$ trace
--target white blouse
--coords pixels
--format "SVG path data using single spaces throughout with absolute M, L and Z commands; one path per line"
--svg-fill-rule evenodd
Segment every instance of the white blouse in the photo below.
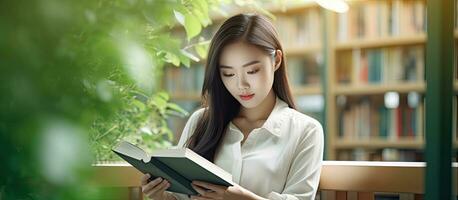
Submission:
M 318 187 L 323 157 L 324 139 L 322 126 L 318 121 L 291 108 L 283 101 L 277 97 L 275 107 L 262 127 L 252 130 L 243 144 L 241 145 L 244 135 L 234 124 L 230 123 L 221 145 L 216 153 L 214 163 L 226 171 L 232 174 L 234 182 L 256 194 L 267 199 L 296 200 L 314 200 Z M 205 109 L 202 108 L 193 113 L 185 126 L 177 147 L 181 148 L 191 136 L 199 119 Z M 185 195 L 172 193 L 178 199 L 190 199 Z

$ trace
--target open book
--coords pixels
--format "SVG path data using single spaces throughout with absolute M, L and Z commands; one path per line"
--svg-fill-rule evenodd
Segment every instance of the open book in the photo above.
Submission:
M 169 149 L 157 150 L 150 156 L 140 148 L 126 141 L 121 141 L 116 147 L 112 149 L 118 155 L 144 174 L 148 173 L 152 176 L 150 180 L 161 177 L 169 181 L 170 185 L 167 191 L 191 195 L 199 194 L 191 187 L 191 182 L 194 180 L 202 181 L 218 185 L 229 186 L 234 185 L 231 174 L 230 174 L 191 150 L 187 148 L 175 149 Z

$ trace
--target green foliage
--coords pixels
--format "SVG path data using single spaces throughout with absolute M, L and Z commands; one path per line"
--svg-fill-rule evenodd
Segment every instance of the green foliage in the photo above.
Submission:
M 96 159 L 112 159 L 107 150 L 118 140 L 124 137 L 132 141 L 139 141 L 149 148 L 156 148 L 170 145 L 171 134 L 165 122 L 168 116 L 174 114 L 178 115 L 186 113 L 175 104 L 170 104 L 168 95 L 160 91 L 160 79 L 164 65 L 168 63 L 190 66 L 189 53 L 182 53 L 182 39 L 170 36 L 170 30 L 176 23 L 174 10 L 190 11 L 186 14 L 189 18 L 196 17 L 199 22 L 188 25 L 193 34 L 198 34 L 201 26 L 206 25 L 207 7 L 202 5 L 205 1 L 187 2 L 164 0 L 154 1 L 146 0 L 121 1 L 117 0 L 65 1 L 54 0 L 28 1 L 1 1 L 0 6 L 0 111 L 0 156 L 2 160 L 0 167 L 0 199 L 85 199 L 97 197 L 98 193 L 88 182 L 91 175 L 89 166 L 94 160 L 94 156 L 90 154 L 90 150 L 94 150 Z
M 119 90 L 123 93 L 123 109 L 118 112 L 110 120 L 98 119 L 93 123 L 91 130 L 91 138 L 90 138 L 92 149 L 98 161 L 115 160 L 120 160 L 119 157 L 111 152 L 112 147 L 122 139 L 137 144 L 145 150 L 152 150 L 160 148 L 170 147 L 173 134 L 167 126 L 166 119 L 171 115 L 182 117 L 189 114 L 187 112 L 174 103 L 169 102 L 169 95 L 164 92 L 158 92 L 151 96 L 146 95 L 134 90 L 133 87 L 118 86 Z
M 196 39 L 202 28 L 211 23 L 208 12 L 217 8 L 228 0 L 66 0 L 18 0 L 0 2 L 0 157 L 2 161 L 0 168 L 0 199 L 90 199 L 100 197 L 100 192 L 90 183 L 91 171 L 89 166 L 96 160 L 112 160 L 111 147 L 121 139 L 126 139 L 150 149 L 171 146 L 172 135 L 165 120 L 172 115 L 184 116 L 187 112 L 170 102 L 169 96 L 160 88 L 163 69 L 165 65 L 190 66 L 191 61 L 205 57 L 209 42 Z M 179 23 L 183 24 L 187 36 L 183 38 L 171 34 L 173 28 L 180 30 Z

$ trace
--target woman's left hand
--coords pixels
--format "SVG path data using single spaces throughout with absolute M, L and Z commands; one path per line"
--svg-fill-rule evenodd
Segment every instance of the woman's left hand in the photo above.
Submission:
M 211 200 L 215 199 L 220 200 L 246 200 L 263 199 L 258 196 L 250 191 L 236 184 L 236 185 L 228 187 L 219 185 L 216 185 L 204 182 L 198 181 L 192 181 L 192 187 L 200 194 L 197 196 L 191 196 L 191 199 L 200 200 Z

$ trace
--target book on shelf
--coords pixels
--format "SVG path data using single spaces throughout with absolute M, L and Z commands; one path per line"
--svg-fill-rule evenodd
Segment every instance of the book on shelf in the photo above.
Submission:
M 287 71 L 289 80 L 293 87 L 302 87 L 307 85 L 310 86 L 312 85 L 317 86 L 320 82 L 320 68 L 318 60 L 317 55 L 307 55 L 299 57 L 288 57 L 286 61 L 287 65 Z
M 424 32 L 426 29 L 426 10 L 425 1 L 418 0 L 410 1 L 402 1 L 364 1 L 362 4 L 357 2 L 352 4 L 348 12 L 338 14 L 336 19 L 337 23 L 337 30 L 336 35 L 337 41 L 342 42 L 349 40 L 360 39 L 369 39 L 389 37 L 404 35 L 412 35 Z
M 342 160 L 365 161 L 379 161 L 400 162 L 420 162 L 424 161 L 424 155 L 421 150 L 407 149 L 388 148 L 374 149 L 355 148 L 351 149 L 342 150 L 338 151 L 337 160 Z
M 320 8 L 315 7 L 305 9 L 302 13 L 293 15 L 277 15 L 275 20 L 273 22 L 275 27 L 278 32 L 280 41 L 281 41 L 285 49 L 289 48 L 293 48 L 304 47 L 312 45 L 317 45 L 321 39 L 322 36 L 321 31 L 321 24 L 322 19 L 320 15 Z
M 167 149 L 156 150 L 150 155 L 140 148 L 126 141 L 122 141 L 114 148 L 111 150 L 144 174 L 148 173 L 153 177 L 149 178 L 152 180 L 160 176 L 170 182 L 170 186 L 167 191 L 190 195 L 194 195 L 198 194 L 191 185 L 193 180 L 197 180 L 212 183 L 217 185 L 230 186 L 234 185 L 231 174 L 230 174 L 191 150 L 187 148 Z
M 410 82 L 413 83 L 422 83 L 424 80 L 424 68 L 425 62 L 424 47 L 420 45 L 418 46 L 408 46 L 373 49 L 358 49 L 343 51 L 337 55 L 337 82 L 340 84 L 350 84 L 354 85 L 367 84 L 390 84 Z
M 406 138 L 414 140 L 423 140 L 424 124 L 424 108 L 423 103 L 420 103 L 413 108 L 405 103 L 401 103 L 397 108 L 388 108 L 383 104 L 372 101 L 367 98 L 363 98 L 362 100 L 343 107 L 340 111 L 338 116 L 339 132 L 339 138 L 346 140 L 358 140 L 381 139 L 389 141 L 397 141 L 403 138 Z

